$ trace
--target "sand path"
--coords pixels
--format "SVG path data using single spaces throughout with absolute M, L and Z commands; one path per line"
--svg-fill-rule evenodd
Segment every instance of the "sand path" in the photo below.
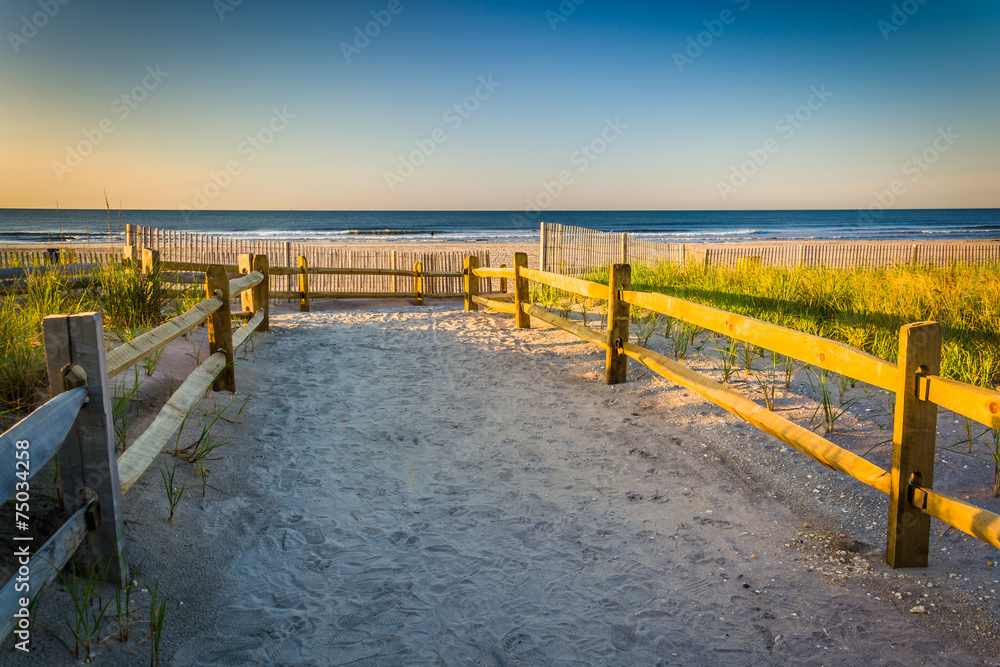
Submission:
M 777 503 L 734 487 L 710 464 L 692 438 L 632 387 L 610 388 L 599 381 L 602 357 L 558 331 L 513 331 L 508 318 L 462 312 L 449 303 L 422 308 L 359 304 L 350 312 L 277 315 L 274 332 L 261 337 L 259 357 L 270 361 L 239 366 L 240 381 L 256 387 L 254 418 L 244 419 L 238 456 L 251 494 L 210 503 L 197 519 L 204 539 L 227 551 L 206 605 L 172 632 L 175 665 L 312 664 L 405 665 L 454 664 L 636 664 L 975 664 L 911 615 L 888 611 L 853 582 L 833 584 L 799 566 L 781 544 L 793 541 L 801 520 Z M 247 527 L 233 535 L 231 524 L 237 519 Z

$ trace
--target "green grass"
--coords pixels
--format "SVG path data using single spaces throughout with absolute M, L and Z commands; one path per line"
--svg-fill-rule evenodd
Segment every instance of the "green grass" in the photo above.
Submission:
M 1000 383 L 1000 280 L 996 280 L 1000 266 L 956 264 L 945 268 L 903 266 L 891 268 L 854 268 L 850 269 L 758 267 L 735 268 L 703 266 L 693 263 L 682 266 L 667 264 L 652 267 L 638 265 L 632 267 L 632 285 L 635 290 L 664 293 L 848 344 L 891 362 L 896 362 L 899 327 L 908 323 L 931 320 L 941 323 L 943 331 L 942 375 L 974 385 L 991 388 Z M 607 284 L 608 270 L 601 270 L 586 277 Z
M 102 312 L 107 328 L 119 338 L 126 340 L 159 323 L 164 296 L 160 277 L 143 275 L 137 266 L 115 263 L 103 266 L 95 273 L 96 283 L 86 289 L 73 289 L 59 270 L 27 277 L 23 293 L 0 295 L 0 427 L 5 427 L 37 406 L 47 393 L 42 325 L 44 317 L 54 314 L 71 314 L 93 310 Z

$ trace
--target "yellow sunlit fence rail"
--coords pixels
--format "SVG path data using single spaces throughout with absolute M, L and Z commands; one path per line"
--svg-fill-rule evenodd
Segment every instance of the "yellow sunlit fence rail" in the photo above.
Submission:
M 606 350 L 606 381 L 611 384 L 625 382 L 629 358 L 710 401 L 824 465 L 852 477 L 890 496 L 887 524 L 887 562 L 893 567 L 925 567 L 928 561 L 931 516 L 1000 549 L 1000 515 L 932 490 L 938 405 L 993 429 L 1000 428 L 1000 393 L 940 377 L 941 327 L 935 322 L 910 323 L 900 329 L 898 365 L 840 343 L 674 297 L 631 290 L 631 265 L 612 265 L 610 286 L 526 267 L 526 255 L 518 253 L 514 268 L 482 270 L 472 257 L 466 260 L 466 310 L 478 310 L 480 306 L 515 315 L 517 328 L 529 328 L 532 317 L 559 328 Z M 629 341 L 629 307 L 643 308 L 895 393 L 892 468 L 888 471 L 779 415 L 743 395 L 678 362 Z M 607 302 L 607 334 L 552 313 L 530 301 L 530 281 L 587 298 Z M 487 300 L 479 295 L 479 278 L 501 277 L 514 286 L 510 301 L 494 295 Z

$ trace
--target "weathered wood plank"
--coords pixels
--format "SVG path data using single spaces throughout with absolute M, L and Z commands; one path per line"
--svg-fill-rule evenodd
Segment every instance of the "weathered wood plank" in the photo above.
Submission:
M 246 291 L 251 289 L 263 280 L 264 276 L 259 272 L 255 271 L 236 279 L 230 279 L 229 284 L 230 296 L 234 298 Z
M 265 312 L 260 310 L 242 327 L 238 328 L 233 335 L 233 344 L 234 350 L 240 348 L 244 344 L 251 334 L 255 332 L 264 320 L 265 316 Z
M 499 312 L 515 315 L 516 313 L 516 309 L 513 303 L 497 301 L 476 295 L 472 299 L 475 303 Z
M 918 395 L 928 401 L 994 429 L 1000 429 L 1000 392 L 970 385 L 954 380 L 933 375 L 920 375 L 917 381 Z
M 838 470 L 884 493 L 889 493 L 890 473 L 847 450 L 843 449 L 814 433 L 777 415 L 735 391 L 664 356 L 640 347 L 632 343 L 625 343 L 624 350 L 629 357 L 645 365 L 655 372 L 707 399 L 765 432 L 832 469 Z
M 584 340 L 600 347 L 604 349 L 608 349 L 608 343 L 604 335 L 600 333 L 564 318 L 553 314 L 546 310 L 538 306 L 531 304 L 525 304 L 523 307 L 524 312 L 530 316 L 569 332 Z
M 0 504 L 16 491 L 16 483 L 21 480 L 16 476 L 16 472 L 27 472 L 26 478 L 30 479 L 46 465 L 60 449 L 88 396 L 87 387 L 78 387 L 53 398 L 24 418 L 0 436 L 0 461 L 4 462 L 0 467 Z M 16 447 L 16 442 L 28 441 L 27 468 L 15 468 L 16 453 L 21 450 Z
M 521 275 L 531 280 L 545 284 L 569 292 L 597 299 L 608 300 L 608 287 L 601 284 L 555 273 L 550 273 L 526 268 L 521 271 Z
M 52 580 L 76 552 L 87 536 L 87 514 L 96 500 L 90 500 L 73 514 L 52 536 L 41 548 L 37 550 L 27 563 L 30 573 L 30 588 L 26 591 L 15 590 L 18 584 L 16 577 L 12 577 L 0 592 L 0 641 L 4 640 L 14 630 L 19 620 L 15 615 L 23 608 L 19 601 L 23 598 L 29 601 L 27 607 Z M 28 640 L 28 632 L 18 629 L 25 634 L 18 634 L 18 641 Z
M 227 364 L 227 358 L 224 352 L 220 351 L 213 354 L 192 372 L 170 397 L 150 426 L 118 459 L 117 469 L 122 495 L 130 489 L 180 427 L 189 411 L 211 386 Z
M 665 295 L 641 292 L 625 291 L 622 298 L 628 303 L 679 319 L 712 331 L 723 334 L 836 373 L 891 391 L 895 389 L 896 365 L 847 345 L 726 311 Z
M 108 368 L 108 377 L 114 377 L 186 333 L 196 328 L 223 305 L 221 297 L 213 296 L 195 306 L 184 314 L 170 320 L 150 331 L 116 348 L 107 354 Z
M 78 387 L 52 399 L 11 427 L 0 438 L 0 461 L 5 461 L 0 467 L 0 504 L 14 493 L 17 482 L 22 480 L 15 475 L 19 472 L 27 472 L 27 479 L 31 479 L 55 456 L 73 425 L 87 396 L 87 387 Z M 29 442 L 27 468 L 15 468 L 16 452 L 21 451 L 14 445 L 22 441 Z
M 909 498 L 909 488 L 911 483 L 926 489 L 933 489 L 935 447 L 938 406 L 921 398 L 917 392 L 918 374 L 937 375 L 940 371 L 941 341 L 941 327 L 936 321 L 905 325 L 900 331 L 893 441 L 893 452 L 887 537 L 886 561 L 892 568 L 909 567 L 926 567 L 928 562 L 930 535 L 930 517 L 912 504 Z

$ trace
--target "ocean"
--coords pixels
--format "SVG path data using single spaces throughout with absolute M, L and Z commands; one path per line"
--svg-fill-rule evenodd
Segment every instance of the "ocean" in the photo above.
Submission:
M 109 212 L 100 210 L 10 209 L 0 209 L 0 244 L 70 242 L 88 239 L 96 243 L 122 241 L 125 223 L 226 236 L 308 242 L 468 242 L 472 241 L 537 242 L 540 221 L 559 223 L 615 232 L 628 232 L 650 240 L 673 242 L 749 242 L 826 240 L 847 241 L 868 239 L 887 240 L 1000 239 L 1000 209 L 887 210 L 873 213 L 850 210 L 757 211 L 547 211 L 543 213 L 488 211 L 207 211 L 184 213 L 174 210 L 126 210 Z

